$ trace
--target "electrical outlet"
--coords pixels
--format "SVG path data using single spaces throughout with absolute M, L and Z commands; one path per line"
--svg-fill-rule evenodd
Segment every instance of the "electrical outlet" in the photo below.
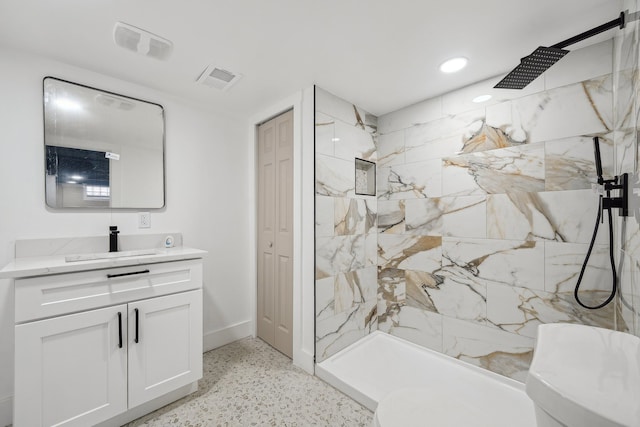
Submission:
M 150 213 L 148 212 L 139 212 L 138 215 L 138 228 L 149 228 L 151 227 L 150 222 Z

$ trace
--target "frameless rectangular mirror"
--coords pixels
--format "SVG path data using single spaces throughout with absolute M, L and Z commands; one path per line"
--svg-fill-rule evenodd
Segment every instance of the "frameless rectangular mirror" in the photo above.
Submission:
M 46 205 L 53 208 L 161 208 L 165 205 L 164 172 L 164 137 L 165 133 L 164 110 L 160 105 L 46 76 L 43 82 L 44 112 L 45 174 Z

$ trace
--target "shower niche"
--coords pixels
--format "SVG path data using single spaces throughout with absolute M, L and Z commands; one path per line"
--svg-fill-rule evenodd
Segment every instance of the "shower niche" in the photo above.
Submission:
M 359 158 L 355 158 L 355 195 L 361 195 L 376 196 L 376 164 Z

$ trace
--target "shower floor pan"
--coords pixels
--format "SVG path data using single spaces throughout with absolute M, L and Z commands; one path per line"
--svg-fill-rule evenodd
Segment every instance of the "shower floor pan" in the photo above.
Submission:
M 524 384 L 414 344 L 383 332 L 376 331 L 320 363 L 316 364 L 315 371 L 317 376 L 374 412 L 379 401 L 392 391 L 412 387 L 438 389 L 438 400 L 425 402 L 425 406 L 438 405 L 434 413 L 442 413 L 443 406 L 452 411 L 461 410 L 477 413 L 477 423 L 474 427 L 536 427 L 533 403 L 525 393 Z M 438 419 L 430 419 L 431 424 L 438 425 Z

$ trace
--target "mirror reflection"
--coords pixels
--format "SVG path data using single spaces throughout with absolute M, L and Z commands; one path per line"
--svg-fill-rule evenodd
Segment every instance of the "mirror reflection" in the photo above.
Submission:
M 160 105 L 76 84 L 47 76 L 44 80 L 44 122 L 46 194 L 46 204 L 53 208 L 159 208 L 164 206 L 164 111 Z

